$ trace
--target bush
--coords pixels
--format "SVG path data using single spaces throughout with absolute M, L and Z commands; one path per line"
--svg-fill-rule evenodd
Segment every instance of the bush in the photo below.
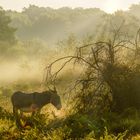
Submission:
M 104 71 L 104 78 L 105 80 L 108 84 L 112 92 L 113 101 L 112 110 L 113 111 L 121 112 L 128 108 L 133 107 L 137 109 L 140 109 L 140 87 L 139 89 L 140 81 L 140 72 L 139 74 L 140 68 L 138 67 L 129 68 L 129 66 L 119 64 L 115 65 L 109 65 L 109 63 L 106 67 L 106 68 Z
M 104 114 L 103 118 L 104 122 L 103 126 L 107 126 L 107 127 L 109 131 L 110 132 L 114 134 L 122 133 L 123 132 L 127 130 L 128 130 L 128 134 L 135 134 L 140 133 L 140 119 L 139 121 L 140 114 L 139 110 L 137 110 L 134 108 L 128 108 L 130 109 L 126 109 L 123 113 L 114 113 L 112 112 Z

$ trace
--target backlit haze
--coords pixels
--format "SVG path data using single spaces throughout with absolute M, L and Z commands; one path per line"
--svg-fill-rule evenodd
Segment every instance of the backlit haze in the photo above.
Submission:
M 55 8 L 66 7 L 77 8 L 75 7 L 92 8 L 99 8 L 103 10 L 108 13 L 113 13 L 114 11 L 121 10 L 127 10 L 131 4 L 138 4 L 140 1 L 140 0 L 0 0 L 0 6 L 1 6 L 5 9 L 9 9 L 13 10 L 20 11 L 25 7 L 28 7 L 30 4 L 35 5 L 42 7 L 50 7 Z

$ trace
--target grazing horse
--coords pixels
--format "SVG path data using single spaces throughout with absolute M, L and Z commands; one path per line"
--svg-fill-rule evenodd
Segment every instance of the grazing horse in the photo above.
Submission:
M 50 91 L 45 91 L 41 93 L 36 92 L 28 94 L 26 93 L 22 93 L 24 92 L 18 91 L 16 92 L 12 95 L 11 100 L 13 107 L 13 113 L 16 119 L 16 123 L 19 127 L 21 126 L 20 121 L 18 114 L 18 110 L 21 112 L 19 113 L 28 112 L 34 114 L 35 112 L 39 112 L 44 105 L 45 107 L 45 105 L 50 103 L 55 106 L 58 110 L 60 110 L 62 106 L 61 104 L 61 100 L 59 95 L 58 95 L 56 90 L 48 90 Z

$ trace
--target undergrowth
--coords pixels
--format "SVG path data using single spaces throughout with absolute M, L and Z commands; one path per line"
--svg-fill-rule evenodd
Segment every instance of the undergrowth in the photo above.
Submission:
M 26 124 L 22 129 L 18 129 L 15 124 L 15 120 L 13 115 L 12 113 L 7 111 L 3 108 L 0 108 L 0 139 L 5 140 L 19 140 L 17 139 L 24 140 L 65 140 L 69 139 L 94 140 L 98 139 L 101 140 L 119 140 L 132 139 L 136 140 L 139 136 L 136 135 L 140 133 L 140 122 L 139 120 L 140 114 L 137 110 L 131 109 L 126 110 L 125 112 L 121 114 L 109 113 L 104 114 L 104 116 L 100 119 L 93 116 L 91 116 L 80 114 L 73 114 L 66 116 L 62 118 L 55 118 L 51 119 L 45 114 L 41 114 L 32 118 L 30 116 L 26 116 Z M 134 135 L 136 136 L 132 138 L 133 134 Z

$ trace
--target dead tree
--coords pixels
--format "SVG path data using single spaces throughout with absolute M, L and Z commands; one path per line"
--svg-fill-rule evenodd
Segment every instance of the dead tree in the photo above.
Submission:
M 85 78 L 78 79 L 71 90 L 72 90 L 79 85 L 81 85 L 81 90 L 77 93 L 75 97 L 77 106 L 76 107 L 80 110 L 90 112 L 90 110 L 97 107 L 97 106 L 103 109 L 104 108 L 111 108 L 112 104 L 114 98 L 118 98 L 116 96 L 117 93 L 113 92 L 117 90 L 118 89 L 114 89 L 114 86 L 118 86 L 118 84 L 116 80 L 114 80 L 114 70 L 118 70 L 118 71 L 123 73 L 127 72 L 127 69 L 130 73 L 129 69 L 125 68 L 125 64 L 123 67 L 123 60 L 120 61 L 120 53 L 122 49 L 126 49 L 128 51 L 134 52 L 135 54 L 134 59 L 137 54 L 138 56 L 139 44 L 138 45 L 140 29 L 137 33 L 136 38 L 132 41 L 128 40 L 126 36 L 122 38 L 121 39 L 119 34 L 121 30 L 122 24 L 118 29 L 113 31 L 113 37 L 105 41 L 99 41 L 88 44 L 77 48 L 76 55 L 66 56 L 58 59 L 49 64 L 45 69 L 47 71 L 45 79 L 45 82 L 55 85 L 56 80 L 59 74 L 67 64 L 73 61 L 73 64 L 80 63 L 85 66 L 85 72 L 84 70 Z M 63 60 L 64 61 L 60 67 L 56 72 L 52 73 L 52 66 L 56 63 L 61 61 Z M 86 54 L 82 54 L 82 52 L 85 48 L 89 48 L 89 52 Z M 104 105 L 107 104 L 107 107 Z M 120 83 L 119 79 L 117 79 Z M 121 67 L 120 69 L 118 68 Z

